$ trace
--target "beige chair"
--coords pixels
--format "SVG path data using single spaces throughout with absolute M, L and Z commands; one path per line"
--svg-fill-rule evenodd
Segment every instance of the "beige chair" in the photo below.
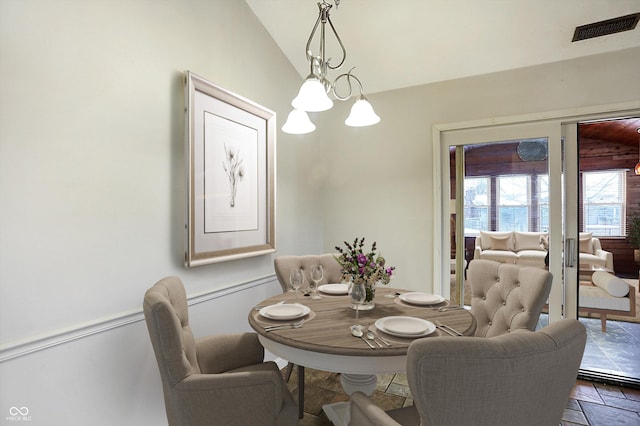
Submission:
M 363 393 L 357 392 L 350 397 L 350 426 L 403 426 L 418 425 L 457 426 L 461 425 L 488 426 L 502 425 L 539 426 L 559 424 L 576 380 L 586 341 L 586 330 L 577 320 L 564 318 L 537 332 L 521 330 L 492 338 L 428 337 L 414 341 L 409 347 L 407 361 L 407 377 L 415 406 L 385 412 Z
M 292 270 L 299 268 L 303 270 L 306 285 L 310 283 L 311 279 L 310 275 L 312 266 L 319 264 L 323 266 L 323 278 L 319 285 L 330 283 L 338 283 L 342 282 L 341 267 L 335 258 L 333 254 L 322 254 L 318 255 L 306 255 L 296 256 L 292 255 L 276 257 L 274 260 L 274 266 L 275 272 L 283 292 L 294 291 L 290 283 L 289 277 Z M 299 417 L 303 418 L 304 402 L 304 366 L 298 366 L 298 387 Z M 289 363 L 287 367 L 286 380 L 288 381 L 291 375 L 293 368 L 293 364 Z
M 254 333 L 228 334 L 195 339 L 189 325 L 186 294 L 181 281 L 175 277 L 168 277 L 158 282 L 145 293 L 143 306 L 145 318 L 162 379 L 166 413 L 170 425 L 263 425 L 297 425 L 296 405 L 275 363 L 263 362 L 264 350 Z
M 480 259 L 475 259 L 470 262 L 467 274 L 472 293 L 471 304 L 471 311 L 477 322 L 475 337 L 491 337 L 522 329 L 534 331 L 536 327 L 541 312 L 548 298 L 552 282 L 552 274 L 543 268 L 521 266 Z

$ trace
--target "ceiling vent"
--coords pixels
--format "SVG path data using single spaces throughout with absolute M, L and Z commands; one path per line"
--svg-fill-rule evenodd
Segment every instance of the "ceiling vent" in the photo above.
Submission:
M 573 42 L 603 36 L 634 29 L 640 19 L 640 13 L 636 13 L 620 17 L 593 23 L 576 27 L 572 41 Z

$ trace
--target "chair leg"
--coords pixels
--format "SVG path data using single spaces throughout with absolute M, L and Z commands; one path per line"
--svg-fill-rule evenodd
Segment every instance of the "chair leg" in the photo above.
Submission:
M 600 314 L 601 318 L 601 328 L 602 332 L 606 332 L 606 314 L 602 314 L 604 313 Z
M 299 365 L 298 366 L 298 388 L 299 418 L 302 419 L 304 415 L 304 367 Z
M 293 369 L 294 365 L 293 363 L 289 362 L 286 369 L 285 376 L 285 381 L 287 382 L 289 381 L 292 374 Z

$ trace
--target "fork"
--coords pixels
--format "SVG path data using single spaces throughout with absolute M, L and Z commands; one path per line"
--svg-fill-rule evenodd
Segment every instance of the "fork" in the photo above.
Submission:
M 391 343 L 390 343 L 386 340 L 377 334 L 378 333 L 373 332 L 373 335 L 385 345 L 388 347 L 392 346 L 391 345 Z
M 265 331 L 267 332 L 280 329 L 283 328 L 300 328 L 304 324 L 305 320 L 303 319 L 297 322 L 293 323 L 291 323 L 281 324 L 269 326 L 264 327 Z

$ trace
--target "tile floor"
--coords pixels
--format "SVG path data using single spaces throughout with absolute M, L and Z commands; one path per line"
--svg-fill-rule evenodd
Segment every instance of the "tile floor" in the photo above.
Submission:
M 620 387 L 578 380 L 572 392 L 567 408 L 564 413 L 561 426 L 585 425 L 590 426 L 640 425 L 640 390 Z M 306 369 L 305 380 L 305 413 L 300 422 L 300 426 L 327 426 L 332 425 L 322 410 L 323 405 L 335 402 L 348 401 L 348 396 L 342 392 L 338 374 L 309 369 Z M 380 407 L 387 410 L 413 404 L 405 374 L 400 374 L 379 376 L 378 387 L 372 397 Z M 297 396 L 295 371 L 289 382 L 289 386 L 294 396 Z
M 581 323 L 587 328 L 587 342 L 581 366 L 581 370 L 587 370 L 598 376 L 611 375 L 610 383 L 618 384 L 627 383 L 635 387 L 640 386 L 640 324 L 620 321 L 607 320 L 607 333 L 601 331 L 600 319 L 580 318 Z M 548 324 L 548 315 L 542 314 L 538 324 L 538 329 Z

